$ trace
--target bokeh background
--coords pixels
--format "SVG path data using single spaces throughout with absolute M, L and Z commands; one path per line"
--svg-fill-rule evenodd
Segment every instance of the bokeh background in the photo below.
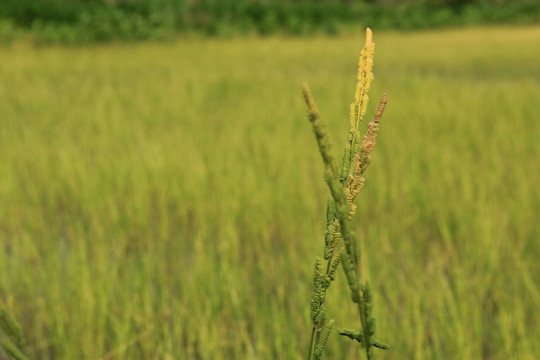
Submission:
M 74 44 L 115 41 L 128 41 L 164 39 L 175 39 L 179 33 L 190 35 L 228 37 L 239 35 L 267 35 L 271 34 L 302 35 L 317 33 L 336 35 L 346 30 L 356 31 L 360 24 L 378 29 L 394 29 L 405 30 L 488 24 L 537 24 L 540 16 L 540 6 L 537 0 L 3 0 L 0 9 L 0 42 L 23 37 L 38 43 L 61 43 Z
M 540 4 L 536 1 L 471 0 L 379 1 L 192 0 L 119 1 L 81 0 L 1 0 L 0 15 L 0 300 L 19 321 L 35 359 L 305 359 L 311 331 L 309 315 L 314 258 L 322 255 L 325 207 L 328 191 L 300 89 L 302 82 L 308 81 L 333 139 L 336 158 L 341 154 L 348 127 L 348 108 L 353 99 L 358 59 L 367 25 L 374 30 L 375 64 L 368 119 L 383 91 L 390 97 L 353 225 L 361 242 L 364 279 L 372 283 L 378 337 L 391 344 L 392 350 L 376 353 L 378 359 L 537 359 L 540 352 L 540 222 L 540 158 L 538 98 L 540 94 Z M 359 327 L 342 272 L 329 290 L 327 313 L 341 328 Z M 358 344 L 332 334 L 325 353 L 327 359 L 362 359 Z

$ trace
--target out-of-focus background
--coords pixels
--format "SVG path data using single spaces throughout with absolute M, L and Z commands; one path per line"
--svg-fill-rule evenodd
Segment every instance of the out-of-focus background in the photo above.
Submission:
M 18 320 L 37 359 L 305 359 L 311 331 L 309 312 L 314 258 L 322 255 L 327 193 L 323 171 L 300 91 L 301 82 L 308 81 L 333 139 L 336 158 L 341 154 L 348 127 L 348 108 L 355 90 L 357 63 L 367 25 L 373 29 L 376 52 L 368 120 L 381 93 L 388 93 L 389 101 L 353 225 L 361 242 L 364 279 L 372 283 L 378 337 L 392 345 L 392 350 L 376 353 L 378 359 L 537 359 L 540 352 L 540 221 L 540 141 L 540 2 L 527 0 L 323 1 L 266 0 L 200 1 L 1 0 L 0 8 L 0 299 Z M 329 291 L 327 311 L 338 327 L 353 328 L 360 326 L 341 271 Z M 333 333 L 328 342 L 327 359 L 360 359 L 358 345 Z
M 74 44 L 113 41 L 132 41 L 150 39 L 175 39 L 179 33 L 192 35 L 228 37 L 238 35 L 267 35 L 271 34 L 304 35 L 316 33 L 337 34 L 356 29 L 360 25 L 373 27 L 377 29 L 397 29 L 401 30 L 426 29 L 454 26 L 509 23 L 514 24 L 537 24 L 540 16 L 540 3 L 536 0 L 3 0 L 0 9 L 0 41 L 22 38 L 28 38 L 38 43 L 61 43 Z

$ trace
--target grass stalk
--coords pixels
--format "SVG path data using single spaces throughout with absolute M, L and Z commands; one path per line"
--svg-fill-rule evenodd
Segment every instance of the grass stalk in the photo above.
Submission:
M 366 29 L 366 42 L 360 56 L 354 100 L 350 107 L 350 118 L 348 139 L 343 152 L 342 166 L 339 172 L 331 152 L 331 143 L 325 123 L 321 117 L 308 85 L 303 83 L 302 89 L 308 112 L 308 118 L 311 123 L 324 166 L 324 176 L 331 195 L 327 205 L 327 226 L 325 234 L 325 243 L 324 258 L 326 262 L 326 272 L 321 274 L 321 261 L 317 258 L 314 273 L 313 284 L 314 288 L 311 306 L 312 321 L 313 325 L 308 360 L 322 358 L 323 349 L 332 327 L 333 319 L 327 323 L 325 303 L 326 291 L 334 279 L 337 266 L 341 263 L 346 277 L 352 300 L 356 305 L 359 314 L 361 330 L 352 336 L 364 347 L 367 360 L 373 359 L 371 349 L 376 341 L 373 337 L 375 328 L 374 320 L 371 316 L 371 292 L 368 284 L 360 285 L 360 258 L 359 244 L 350 222 L 354 215 L 356 208 L 354 201 L 364 184 L 363 174 L 370 162 L 370 155 L 375 143 L 375 139 L 378 133 L 380 120 L 387 102 L 386 93 L 382 96 L 373 119 L 368 125 L 366 134 L 361 138 L 359 127 L 366 113 L 369 89 L 373 80 L 372 72 L 374 49 L 371 29 Z

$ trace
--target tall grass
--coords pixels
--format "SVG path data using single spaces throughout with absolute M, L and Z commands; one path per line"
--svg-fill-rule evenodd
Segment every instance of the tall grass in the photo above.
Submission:
M 23 44 L 0 50 L 0 299 L 18 320 L 37 359 L 169 359 L 304 358 L 308 346 L 310 283 L 313 259 L 321 253 L 320 228 L 327 191 L 320 177 L 322 166 L 315 151 L 298 86 L 308 79 L 337 144 L 345 141 L 342 124 L 349 117 L 343 103 L 354 90 L 349 77 L 356 69 L 359 35 L 344 38 L 218 40 L 71 49 L 57 48 L 28 49 Z M 362 250 L 370 254 L 362 269 L 373 287 L 378 331 L 393 347 L 378 358 L 534 359 L 539 352 L 539 226 L 535 216 L 540 209 L 538 115 L 540 28 L 479 29 L 403 34 L 378 32 L 375 95 L 387 91 L 393 102 L 385 113 L 384 136 L 380 137 L 357 209 L 359 237 L 366 239 Z M 355 307 L 341 304 L 349 289 L 338 281 L 326 301 L 337 324 L 357 317 Z M 327 358 L 355 358 L 359 346 L 334 334 L 325 351 Z
M 359 241 L 350 223 L 356 212 L 357 206 L 354 202 L 365 183 L 364 173 L 371 161 L 371 153 L 374 147 L 379 129 L 379 123 L 387 102 L 387 94 L 382 96 L 372 121 L 367 126 L 365 133 L 362 137 L 360 127 L 365 117 L 369 100 L 368 94 L 374 78 L 372 70 L 375 45 L 372 40 L 373 36 L 371 29 L 367 28 L 365 44 L 360 54 L 354 100 L 350 105 L 349 118 L 349 128 L 340 169 L 332 153 L 332 144 L 326 126 L 326 122 L 322 119 L 307 82 L 302 87 L 308 111 L 308 118 L 311 123 L 324 166 L 324 178 L 330 192 L 326 207 L 326 226 L 324 236 L 324 261 L 317 257 L 315 264 L 311 305 L 312 332 L 307 360 L 322 359 L 325 345 L 333 329 L 334 320 L 327 320 L 326 301 L 327 291 L 336 277 L 337 268 L 342 265 L 352 301 L 357 306 L 360 323 L 359 329 L 340 330 L 339 333 L 359 342 L 365 350 L 366 358 L 372 359 L 372 346 L 389 350 L 389 346 L 375 338 L 375 320 L 372 315 L 373 302 L 369 282 L 364 282 L 361 272 Z

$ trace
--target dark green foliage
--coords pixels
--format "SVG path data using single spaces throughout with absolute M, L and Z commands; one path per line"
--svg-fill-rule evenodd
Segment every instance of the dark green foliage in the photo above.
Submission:
M 1 301 L 0 303 L 0 348 L 12 358 L 16 360 L 27 360 L 30 358 L 22 352 L 26 347 L 26 341 L 20 325 L 18 323 L 8 311 Z
M 347 28 L 362 26 L 399 29 L 416 29 L 486 23 L 532 23 L 540 20 L 540 2 L 529 0 L 506 2 L 495 0 L 478 0 L 474 1 L 450 0 L 402 1 L 391 6 L 378 1 L 356 1 L 276 0 L 268 1 L 246 0 L 155 0 L 151 1 L 137 0 L 108 1 L 102 0 L 3 0 L 0 9 L 0 41 L 12 39 L 12 35 L 7 36 L 5 32 L 29 34 L 38 42 L 72 43 L 79 42 L 100 42 L 118 40 L 164 39 L 179 33 L 194 33 L 210 36 L 226 36 L 252 33 L 266 35 L 278 33 L 296 35 L 315 33 L 335 34 Z
M 0 347 L 10 356 L 14 359 L 17 360 L 27 360 L 28 358 L 10 341 L 6 339 L 5 339 L 0 342 Z

